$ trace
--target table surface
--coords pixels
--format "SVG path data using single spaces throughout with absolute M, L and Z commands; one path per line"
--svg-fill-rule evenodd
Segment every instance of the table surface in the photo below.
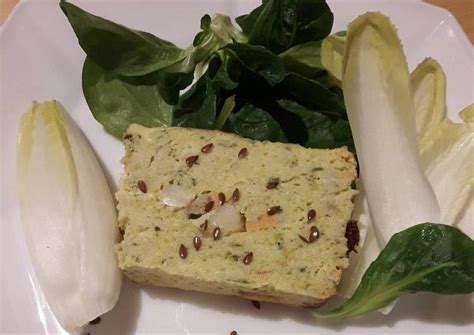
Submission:
M 442 7 L 450 11 L 454 15 L 461 25 L 471 41 L 471 43 L 474 43 L 474 0 L 425 0 L 425 2 L 433 4 L 437 6 Z M 18 2 L 18 0 L 0 0 L 0 26 L 4 22 L 14 7 Z

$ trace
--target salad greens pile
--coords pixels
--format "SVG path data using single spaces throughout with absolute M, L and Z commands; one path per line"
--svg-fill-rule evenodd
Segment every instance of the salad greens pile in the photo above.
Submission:
M 87 55 L 83 70 L 83 89 L 86 100 L 94 116 L 109 132 L 119 138 L 132 122 L 151 127 L 174 126 L 222 130 L 253 139 L 297 143 L 314 148 L 330 148 L 347 145 L 354 150 L 354 142 L 348 121 L 350 117 L 362 172 L 362 178 L 371 207 L 366 216 L 375 219 L 374 229 L 382 236 L 385 247 L 367 269 L 352 297 L 334 311 L 314 312 L 315 317 L 334 320 L 357 317 L 386 306 L 403 294 L 423 291 L 444 294 L 462 294 L 474 292 L 474 241 L 455 227 L 435 223 L 412 224 L 457 216 L 470 196 L 459 182 L 446 204 L 458 203 L 454 214 L 440 215 L 436 209 L 442 198 L 430 188 L 437 185 L 426 167 L 443 157 L 453 157 L 456 147 L 466 147 L 454 166 L 460 170 L 470 162 L 472 132 L 473 108 L 462 112 L 465 123 L 458 125 L 445 120 L 444 109 L 431 133 L 414 122 L 435 119 L 427 116 L 445 107 L 445 86 L 441 67 L 430 61 L 425 61 L 410 77 L 404 54 L 395 29 L 381 13 L 369 13 L 350 23 L 348 31 L 329 36 L 333 22 L 333 14 L 324 0 L 266 0 L 250 13 L 236 18 L 239 29 L 225 15 L 203 16 L 192 45 L 184 49 L 148 33 L 134 30 L 93 15 L 65 1 L 60 5 L 77 35 L 79 43 Z M 438 129 L 455 129 L 456 136 L 445 146 L 437 144 L 440 137 Z M 395 151 L 401 165 L 385 168 Z M 429 141 L 415 140 L 422 128 Z M 346 112 L 341 85 L 345 90 L 349 116 Z M 434 70 L 438 75 L 435 81 L 426 79 Z M 406 186 L 415 185 L 413 192 L 401 192 Z M 406 177 L 401 180 L 399 172 L 404 169 Z M 462 189 L 465 196 L 460 197 L 455 194 Z M 472 180 L 465 172 L 462 180 Z M 445 220 L 452 225 L 456 220 Z M 365 252 L 366 259 L 372 255 Z
M 83 69 L 83 93 L 94 116 L 112 135 L 120 137 L 130 124 L 137 123 L 150 127 L 177 126 L 210 129 L 220 129 L 254 139 L 296 143 L 315 148 L 331 148 L 346 145 L 352 148 L 352 138 L 341 90 L 322 67 L 319 56 L 322 40 L 332 31 L 333 15 L 325 0 L 268 0 L 250 13 L 236 18 L 241 30 L 234 26 L 230 18 L 223 15 L 203 16 L 192 45 L 184 49 L 149 33 L 133 30 L 89 13 L 70 3 L 64 1 L 60 4 L 87 56 Z

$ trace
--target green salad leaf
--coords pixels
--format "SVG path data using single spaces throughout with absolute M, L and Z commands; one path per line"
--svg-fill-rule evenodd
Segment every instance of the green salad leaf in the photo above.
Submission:
M 241 28 L 243 32 L 246 36 L 249 36 L 256 22 L 265 6 L 267 1 L 262 0 L 262 4 L 251 11 L 249 14 L 245 14 L 235 18 L 235 20 L 237 23 Z
M 269 0 L 263 2 L 263 4 L 247 16 L 238 17 L 237 21 L 244 31 L 249 37 L 248 43 L 250 44 L 263 46 L 275 53 L 280 53 L 295 45 L 313 41 L 317 41 L 322 39 L 330 33 L 333 22 L 333 15 L 330 9 L 324 0 Z
M 121 25 L 91 14 L 68 2 L 63 1 L 59 4 L 62 10 L 67 17 L 79 41 L 80 46 L 93 61 L 104 69 L 108 70 L 120 75 L 129 76 L 135 76 L 144 75 L 156 71 L 169 65 L 175 63 L 186 56 L 186 51 L 177 47 L 172 43 L 145 32 L 134 30 Z
M 200 23 L 201 31 L 194 37 L 193 45 L 195 48 L 195 62 L 198 63 L 207 59 L 211 53 L 228 44 L 234 43 L 246 43 L 247 37 L 233 25 L 230 17 L 219 14 L 214 15 L 212 18 L 207 14 L 201 18 L 201 25 Z
M 153 76 L 143 77 L 121 77 L 100 67 L 91 58 L 87 57 L 83 67 L 82 82 L 83 90 L 85 98 L 93 114 L 94 118 L 106 127 L 107 131 L 120 138 L 130 124 L 137 123 L 150 127 L 157 127 L 170 126 L 172 123 L 172 107 L 164 102 L 160 95 Z
M 222 89 L 227 91 L 231 91 L 235 89 L 239 84 L 239 80 L 242 69 L 241 63 L 236 59 L 227 53 L 222 50 L 218 52 L 219 57 L 213 57 L 210 61 L 208 67 L 208 72 L 207 72 L 212 79 L 213 86 L 217 89 Z
M 194 77 L 193 75 L 194 67 L 188 68 L 184 65 L 178 63 L 159 71 L 156 73 L 157 85 L 159 93 L 165 102 L 169 104 L 174 105 L 178 103 L 181 91 L 190 85 L 193 81 Z
M 286 142 L 286 136 L 278 123 L 273 119 L 271 115 L 264 110 L 250 104 L 245 104 L 238 113 L 231 115 L 230 122 L 233 132 L 234 132 L 244 137 L 251 138 L 255 140 L 269 140 L 273 141 Z
M 302 119 L 308 131 L 308 139 L 303 145 L 307 147 L 318 148 L 336 148 L 345 145 L 351 146 L 352 141 L 352 136 L 348 120 L 338 118 L 334 120 L 325 114 L 324 111 L 312 110 L 302 106 L 295 102 L 290 100 L 279 100 L 278 102 L 280 106 L 286 110 L 296 114 Z
M 216 119 L 216 94 L 212 87 L 210 79 L 205 75 L 200 78 L 181 98 L 179 103 L 176 107 L 174 113 L 174 126 L 209 129 L 214 127 Z
M 322 82 L 307 78 L 299 74 L 290 72 L 286 74 L 284 81 L 282 83 L 282 88 L 297 102 L 308 107 L 318 109 L 325 111 L 325 114 L 341 117 L 345 117 L 346 114 L 343 97 L 339 94 L 339 91 L 333 91 L 326 87 Z
M 323 75 L 325 71 L 324 70 L 321 63 L 321 41 L 312 41 L 292 47 L 279 55 L 285 66 L 288 72 L 294 72 L 312 79 L 317 79 Z
M 242 64 L 246 68 L 264 78 L 269 84 L 273 85 L 283 80 L 285 73 L 285 69 L 281 60 L 274 54 L 263 47 L 239 43 L 232 43 L 234 44 L 229 44 L 222 49 L 223 51 L 228 53 Z
M 339 320 L 357 317 L 379 309 L 387 305 L 402 295 L 419 292 L 431 292 L 441 294 L 465 294 L 474 292 L 474 241 L 459 230 L 447 225 L 428 223 L 423 223 L 409 228 L 394 235 L 374 262 L 369 266 L 353 296 L 340 307 L 328 312 L 313 312 L 318 319 Z

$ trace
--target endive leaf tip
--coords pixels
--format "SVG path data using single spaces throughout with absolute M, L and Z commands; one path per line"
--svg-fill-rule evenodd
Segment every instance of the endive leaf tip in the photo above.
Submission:
M 411 74 L 411 82 L 415 105 L 415 113 L 418 138 L 420 144 L 429 134 L 446 116 L 446 76 L 441 66 L 437 60 L 428 56 L 419 64 Z
M 469 123 L 473 123 L 474 121 L 474 103 L 472 103 L 464 108 L 460 113 L 459 111 L 459 116 L 464 122 Z
M 398 34 L 397 28 L 395 26 L 391 21 L 389 17 L 377 11 L 373 12 L 367 12 L 359 16 L 348 24 L 347 29 L 347 39 L 344 54 L 342 68 L 342 76 L 346 71 L 347 62 L 349 58 L 347 54 L 350 48 L 351 40 L 355 37 L 359 37 L 357 30 L 371 28 L 379 33 L 383 39 L 387 40 L 396 41 L 396 43 L 390 43 L 389 46 L 398 51 L 403 55 L 398 59 L 403 61 L 408 72 L 408 64 L 403 51 L 403 46 Z
M 378 11 L 371 12 L 367 12 L 360 15 L 350 22 L 347 27 L 349 32 L 349 29 L 353 30 L 358 27 L 364 24 L 368 23 L 378 26 L 382 24 L 390 27 L 394 31 L 396 31 L 396 27 L 392 24 L 389 17 Z
M 415 80 L 421 74 L 430 70 L 434 71 L 445 79 L 445 74 L 443 69 L 439 62 L 434 58 L 430 57 L 425 57 L 423 61 L 418 64 L 412 74 L 413 80 Z
M 423 61 L 422 62 L 422 63 L 426 63 L 439 66 L 439 62 L 434 58 L 429 56 L 427 57 L 425 57 Z

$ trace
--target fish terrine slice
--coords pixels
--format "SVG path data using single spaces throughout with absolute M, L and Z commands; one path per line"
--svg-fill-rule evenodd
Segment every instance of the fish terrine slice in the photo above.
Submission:
M 255 141 L 219 131 L 181 128 L 147 128 L 137 125 L 131 125 L 124 138 L 126 152 L 123 162 L 125 168 L 117 194 L 120 227 L 125 237 L 116 247 L 120 266 L 126 276 L 139 283 L 236 296 L 297 306 L 317 306 L 335 294 L 342 272 L 348 265 L 345 231 L 353 208 L 352 200 L 357 192 L 351 187 L 357 175 L 355 158 L 346 148 L 330 149 L 307 149 L 298 145 Z

